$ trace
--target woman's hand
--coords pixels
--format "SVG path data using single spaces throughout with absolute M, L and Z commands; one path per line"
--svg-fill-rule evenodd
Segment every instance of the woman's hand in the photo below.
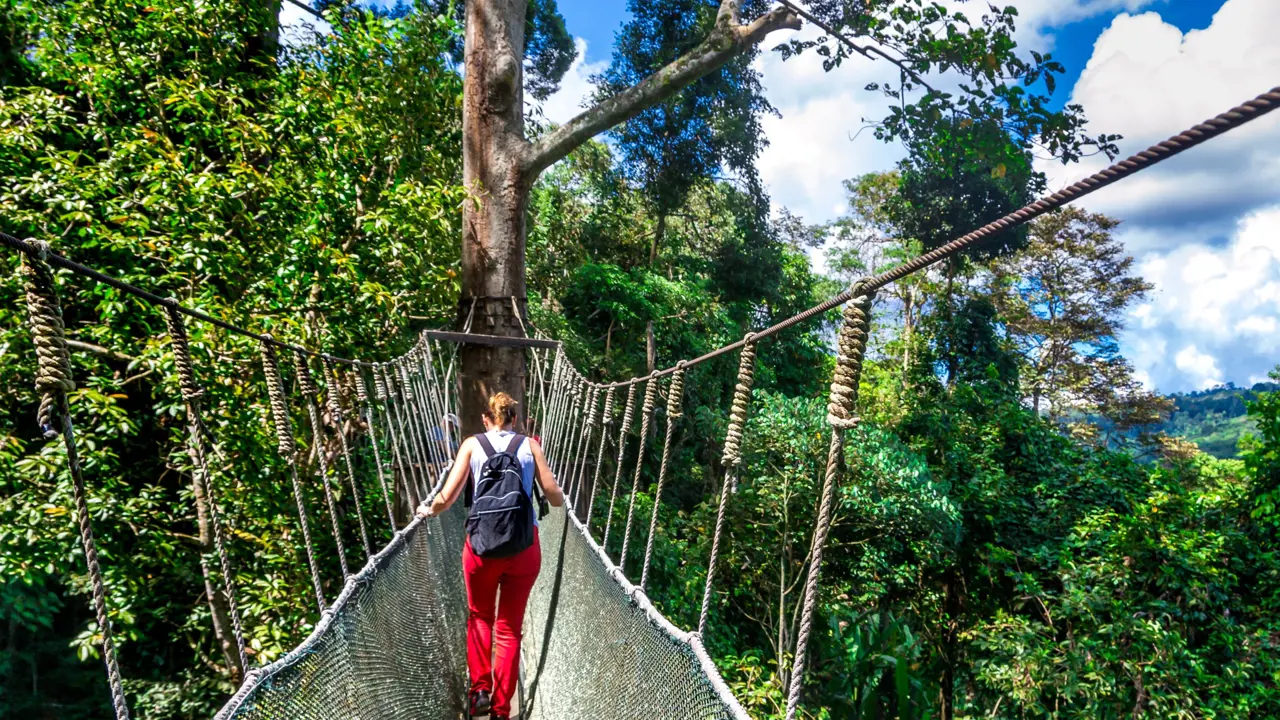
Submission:
M 420 504 L 416 511 L 416 516 L 420 518 L 426 518 L 436 516 L 447 510 L 450 505 L 441 493 L 436 495 L 433 500 L 429 503 L 425 501 Z

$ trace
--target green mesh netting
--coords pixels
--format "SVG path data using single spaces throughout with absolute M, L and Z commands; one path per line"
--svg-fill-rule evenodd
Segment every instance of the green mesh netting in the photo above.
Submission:
M 465 640 L 465 596 L 460 563 L 463 511 L 460 505 L 437 519 L 411 525 L 354 577 L 309 639 L 284 659 L 252 673 L 242 688 L 219 714 L 217 720 L 391 720 L 460 718 L 466 693 Z M 695 637 L 672 627 L 619 573 L 563 509 L 556 509 L 542 521 L 543 568 L 530 600 L 523 643 L 522 689 L 517 698 L 526 719 L 611 718 L 639 720 L 747 718 L 723 684 Z

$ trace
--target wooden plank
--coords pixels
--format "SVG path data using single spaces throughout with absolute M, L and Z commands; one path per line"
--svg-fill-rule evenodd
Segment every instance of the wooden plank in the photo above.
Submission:
M 485 335 L 431 330 L 423 331 L 425 337 L 442 341 L 463 344 L 545 348 L 555 349 L 561 344 L 557 341 L 528 338 Z

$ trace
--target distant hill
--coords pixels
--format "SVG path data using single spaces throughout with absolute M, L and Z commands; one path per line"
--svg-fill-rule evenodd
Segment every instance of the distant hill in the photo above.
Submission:
M 1238 387 L 1231 383 L 1202 391 L 1169 395 L 1174 402 L 1174 409 L 1168 421 L 1156 429 L 1194 442 L 1205 452 L 1220 458 L 1232 458 L 1237 456 L 1237 444 L 1242 435 L 1255 430 L 1254 423 L 1246 416 L 1246 402 L 1255 398 L 1259 392 L 1280 391 L 1280 383 L 1262 382 L 1247 388 Z

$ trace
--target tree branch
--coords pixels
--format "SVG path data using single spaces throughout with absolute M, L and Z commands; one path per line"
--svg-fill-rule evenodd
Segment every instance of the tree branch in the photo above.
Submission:
M 816 26 L 862 56 L 874 61 L 873 54 L 885 59 L 896 66 L 905 74 L 928 91 L 937 94 L 937 90 L 926 81 L 902 59 L 893 57 L 875 45 L 861 46 L 845 35 L 838 32 L 789 0 L 778 0 L 782 5 L 790 9 L 798 15 Z
M 801 28 L 801 18 L 789 8 L 778 7 L 745 26 L 732 21 L 737 14 L 738 0 L 725 0 L 721 5 L 715 28 L 702 43 L 688 53 L 632 87 L 597 104 L 527 147 L 524 163 L 526 177 L 532 179 L 539 173 L 591 138 L 675 94 L 695 81 L 717 70 L 730 60 L 758 43 L 775 30 Z
M 81 341 L 71 339 L 67 339 L 66 343 L 69 349 L 73 351 L 82 351 L 102 355 L 114 360 L 124 362 L 131 362 L 136 358 L 105 347 Z

